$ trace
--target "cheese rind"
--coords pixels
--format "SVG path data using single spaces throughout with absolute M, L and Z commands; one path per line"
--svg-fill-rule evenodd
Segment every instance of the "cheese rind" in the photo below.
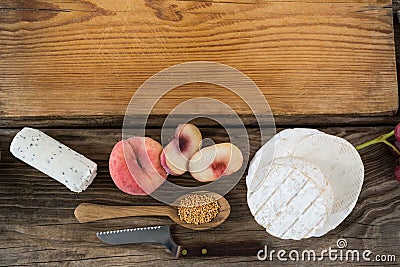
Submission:
M 250 210 L 256 221 L 266 229 L 268 233 L 279 238 L 299 240 L 299 239 L 311 237 L 317 230 L 323 226 L 332 207 L 334 197 L 330 186 L 321 170 L 316 165 L 298 158 L 290 157 L 275 158 L 269 171 L 265 170 L 263 174 L 265 178 L 263 183 L 257 190 L 252 192 L 248 191 L 247 197 Z
M 82 192 L 91 184 L 97 173 L 97 164 L 90 160 L 56 140 L 36 129 L 26 127 L 16 134 L 10 145 L 10 152 L 17 158 L 63 184 L 73 192 Z

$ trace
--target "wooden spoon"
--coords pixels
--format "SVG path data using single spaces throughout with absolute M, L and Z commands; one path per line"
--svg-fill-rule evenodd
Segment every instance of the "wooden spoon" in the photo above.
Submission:
M 196 192 L 193 194 L 206 194 L 216 199 L 220 206 L 219 211 L 215 218 L 210 222 L 197 225 L 195 224 L 189 224 L 181 220 L 178 215 L 177 206 L 182 198 L 186 197 L 186 195 L 183 196 L 174 201 L 173 206 L 112 206 L 84 203 L 80 204 L 74 211 L 75 216 L 80 223 L 84 223 L 89 222 L 107 219 L 137 216 L 165 216 L 170 218 L 178 224 L 184 227 L 195 230 L 206 230 L 217 226 L 223 223 L 228 218 L 231 209 L 228 201 L 219 194 L 211 192 Z

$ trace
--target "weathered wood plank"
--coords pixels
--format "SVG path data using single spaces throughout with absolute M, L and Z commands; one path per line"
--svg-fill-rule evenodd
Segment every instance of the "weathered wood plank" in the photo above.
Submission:
M 2 116 L 47 116 L 122 115 L 135 89 L 153 74 L 169 66 L 183 62 L 200 60 L 215 61 L 229 65 L 242 71 L 255 81 L 267 98 L 275 114 L 282 115 L 305 114 L 357 114 L 374 115 L 395 113 L 398 108 L 391 6 L 391 0 L 271 1 L 260 0 L 234 1 L 180 1 L 168 0 L 120 1 L 116 4 L 108 0 L 53 1 L 0 1 L 0 45 L 1 49 L 0 68 L 0 111 Z M 225 89 L 192 84 L 173 91 L 165 96 L 155 108 L 154 114 L 166 114 L 181 101 L 204 95 L 204 89 L 208 87 L 207 96 L 223 100 L 242 115 L 250 112 L 246 105 L 232 93 L 228 93 Z
M 266 262 L 258 262 L 256 257 L 237 257 L 185 260 L 175 260 L 161 247 L 154 245 L 145 245 L 109 246 L 99 242 L 95 236 L 96 231 L 162 224 L 171 225 L 174 237 L 178 243 L 186 245 L 212 242 L 216 244 L 220 242 L 256 240 L 266 244 L 272 249 L 314 249 L 319 251 L 330 246 L 334 248 L 337 238 L 346 238 L 351 249 L 370 249 L 376 254 L 392 254 L 400 257 L 399 229 L 400 217 L 400 188 L 393 176 L 394 158 L 385 146 L 378 145 L 361 152 L 366 170 L 365 182 L 357 205 L 352 213 L 338 228 L 321 238 L 292 242 L 280 240 L 269 236 L 252 218 L 246 203 L 246 190 L 244 179 L 226 196 L 232 206 L 231 217 L 219 227 L 208 231 L 196 232 L 177 226 L 165 218 L 130 218 L 111 220 L 80 225 L 73 216 L 73 210 L 80 202 L 90 202 L 115 205 L 134 205 L 138 204 L 157 205 L 157 201 L 148 197 L 130 196 L 119 191 L 113 184 L 109 175 L 107 166 L 108 156 L 114 143 L 122 137 L 119 129 L 48 129 L 46 132 L 97 162 L 99 166 L 99 174 L 87 191 L 79 194 L 71 193 L 63 186 L 39 173 L 11 156 L 7 149 L 17 129 L 0 129 L 0 148 L 2 155 L 0 163 L 0 265 L 49 265 L 53 266 L 68 265 L 101 265 L 124 266 L 138 264 L 173 266 L 177 264 L 212 265 L 270 265 Z M 324 128 L 323 131 L 343 137 L 355 145 L 388 131 L 391 127 L 348 127 L 346 128 Z M 202 128 L 203 136 L 213 138 L 216 142 L 227 141 L 222 129 Z M 260 147 L 257 129 L 249 129 L 251 140 L 251 155 Z M 147 134 L 155 139 L 159 138 L 160 129 L 149 129 Z M 193 180 L 186 175 L 182 178 L 170 179 L 176 182 L 187 184 Z M 334 266 L 346 263 L 324 260 L 325 264 Z M 316 265 L 320 263 L 304 262 L 304 266 Z M 298 266 L 303 263 L 289 262 L 289 265 Z

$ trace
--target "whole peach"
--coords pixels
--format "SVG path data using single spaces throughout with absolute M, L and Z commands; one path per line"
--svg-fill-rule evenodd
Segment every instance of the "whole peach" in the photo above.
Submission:
M 160 155 L 163 147 L 156 141 L 147 137 L 133 137 L 126 140 L 119 141 L 114 147 L 110 155 L 109 164 L 109 168 L 111 176 L 116 186 L 123 192 L 134 195 L 146 195 L 153 192 L 164 182 L 167 177 L 167 175 L 160 163 Z

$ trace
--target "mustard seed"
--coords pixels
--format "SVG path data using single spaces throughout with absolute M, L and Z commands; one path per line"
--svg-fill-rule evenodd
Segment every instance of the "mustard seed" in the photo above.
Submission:
M 210 222 L 215 218 L 219 211 L 220 206 L 216 200 L 211 196 L 204 194 L 203 195 L 197 194 L 190 194 L 181 200 L 178 209 L 178 215 L 181 220 L 187 223 L 191 224 L 195 224 L 197 225 Z

